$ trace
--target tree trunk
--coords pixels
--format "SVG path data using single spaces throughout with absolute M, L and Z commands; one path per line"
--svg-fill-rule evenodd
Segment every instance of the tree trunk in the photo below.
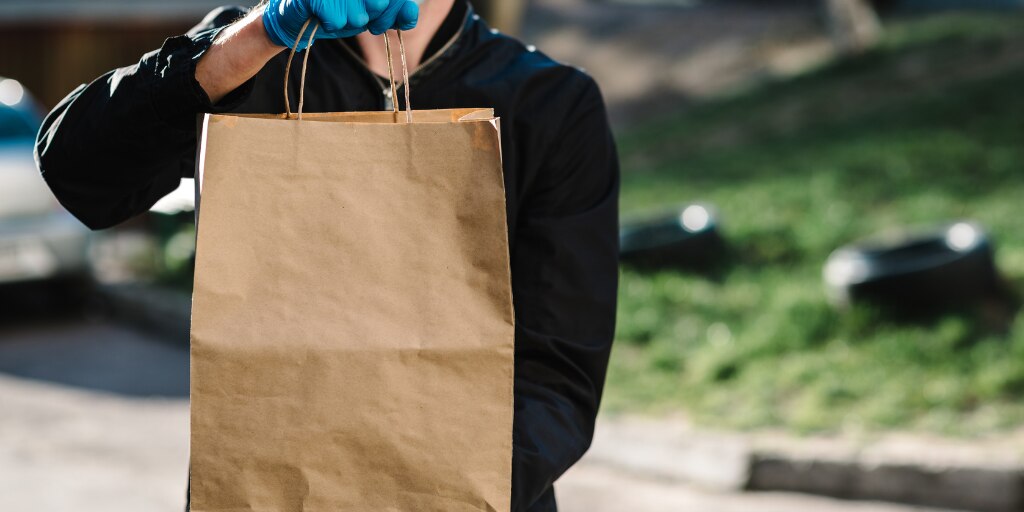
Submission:
M 881 35 L 882 29 L 880 20 L 871 3 L 867 0 L 822 0 L 824 12 L 829 32 L 838 51 L 843 54 L 856 54 L 861 53 L 877 43 Z

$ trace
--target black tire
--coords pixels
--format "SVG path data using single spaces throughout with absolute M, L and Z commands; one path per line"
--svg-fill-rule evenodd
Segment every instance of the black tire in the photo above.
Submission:
M 831 255 L 824 269 L 824 278 L 832 301 L 841 306 L 864 301 L 897 311 L 912 313 L 944 308 L 964 307 L 976 303 L 983 298 L 997 293 L 999 280 L 994 261 L 992 244 L 988 236 L 980 226 L 965 221 L 930 229 L 911 232 L 855 243 L 839 249 Z
M 668 268 L 700 270 L 707 270 L 720 264 L 724 247 L 724 242 L 719 232 L 718 221 L 711 208 L 701 205 L 687 205 L 674 212 L 647 220 L 629 224 L 623 226 L 620 233 L 621 261 L 627 265 L 645 269 Z

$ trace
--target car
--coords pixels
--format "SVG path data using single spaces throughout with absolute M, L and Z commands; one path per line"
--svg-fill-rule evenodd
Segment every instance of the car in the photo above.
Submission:
M 90 275 L 89 250 L 91 236 L 89 230 L 63 208 L 53 196 L 39 172 L 33 153 L 35 138 L 41 123 L 40 108 L 22 84 L 13 79 L 0 77 L 0 284 L 39 282 L 87 283 Z

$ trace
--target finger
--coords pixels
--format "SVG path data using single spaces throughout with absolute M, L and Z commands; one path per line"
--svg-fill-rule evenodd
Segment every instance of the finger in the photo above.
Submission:
M 412 1 L 406 1 L 399 12 L 395 22 L 395 27 L 401 30 L 411 30 L 417 25 L 419 13 L 419 8 L 418 4 Z
M 347 2 L 347 14 L 348 28 L 351 29 L 365 27 L 369 21 L 369 17 L 363 2 L 359 0 Z
M 303 19 L 307 19 L 313 15 L 310 11 L 306 2 L 293 0 L 281 0 L 276 2 L 272 1 L 267 8 L 277 8 L 280 16 L 285 16 L 288 11 L 293 11 L 296 18 Z
M 370 20 L 374 20 L 384 12 L 388 6 L 388 0 L 365 0 L 364 3 L 365 8 Z
M 407 0 L 390 0 L 389 4 L 381 15 L 371 21 L 368 28 L 373 35 L 379 35 L 393 27 L 402 5 Z
M 348 20 L 344 1 L 330 0 L 331 1 L 317 2 L 314 14 L 320 22 L 323 29 L 328 32 L 334 32 L 342 30 L 348 24 Z
M 288 18 L 292 20 L 298 20 L 297 23 L 300 26 L 307 19 L 316 17 L 316 13 L 313 11 L 313 7 L 306 1 L 292 0 L 279 0 L 268 3 L 268 9 L 273 8 L 278 11 L 279 17 L 284 18 Z

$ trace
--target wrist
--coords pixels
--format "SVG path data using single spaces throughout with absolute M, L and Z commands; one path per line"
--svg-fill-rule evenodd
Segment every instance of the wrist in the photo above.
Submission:
M 259 50 L 263 52 L 275 54 L 281 51 L 283 47 L 275 43 L 275 41 L 266 25 L 266 16 L 263 14 L 256 16 L 253 22 L 247 25 L 246 29 L 252 31 L 251 36 Z
M 222 98 L 255 75 L 272 58 L 283 50 L 270 40 L 264 27 L 261 13 L 255 12 L 221 31 L 209 50 L 199 59 L 194 76 L 214 104 Z

